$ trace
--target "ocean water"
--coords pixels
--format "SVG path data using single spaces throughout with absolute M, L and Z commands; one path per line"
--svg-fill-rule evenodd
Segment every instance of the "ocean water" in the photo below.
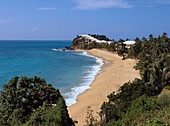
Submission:
M 83 92 L 87 89 L 94 79 L 95 75 L 100 71 L 102 63 L 102 59 L 98 59 L 94 57 L 89 56 L 84 52 L 79 52 L 67 50 L 68 51 L 59 51 L 55 48 L 63 48 L 71 45 L 71 41 L 0 41 L 0 90 L 3 89 L 2 85 L 8 83 L 9 80 L 16 76 L 23 77 L 21 76 L 33 77 L 36 75 L 46 80 L 48 84 L 52 84 L 55 88 L 59 88 L 61 93 L 64 97 L 68 106 L 72 104 L 76 103 L 76 99 L 77 95 Z

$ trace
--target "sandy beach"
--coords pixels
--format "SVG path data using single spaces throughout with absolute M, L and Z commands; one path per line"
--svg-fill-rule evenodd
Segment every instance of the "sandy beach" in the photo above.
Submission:
M 85 124 L 85 120 L 87 113 L 87 107 L 90 106 L 93 111 L 93 116 L 98 116 L 97 112 L 100 112 L 100 108 L 103 102 L 107 100 L 107 96 L 114 91 L 117 91 L 125 82 L 132 81 L 136 78 L 140 78 L 139 72 L 134 69 L 135 64 L 136 66 L 136 61 L 133 59 L 122 60 L 122 57 L 120 57 L 116 54 L 107 51 L 96 49 L 92 49 L 92 50 L 85 51 L 90 55 L 97 57 L 103 58 L 103 59 L 105 63 L 102 67 L 102 72 L 98 74 L 95 78 L 95 79 L 90 86 L 91 88 L 87 90 L 81 94 L 76 98 L 77 103 L 70 106 L 68 108 L 69 113 L 71 117 L 74 121 L 78 121 L 78 122 L 77 126 L 82 126 Z

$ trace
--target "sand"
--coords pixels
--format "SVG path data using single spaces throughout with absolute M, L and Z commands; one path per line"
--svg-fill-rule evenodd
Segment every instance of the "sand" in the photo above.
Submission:
M 108 100 L 107 96 L 114 91 L 117 91 L 125 82 L 132 81 L 136 78 L 140 78 L 139 72 L 134 69 L 135 64 L 136 66 L 136 61 L 133 59 L 122 60 L 122 57 L 120 57 L 116 54 L 107 51 L 96 49 L 92 49 L 92 50 L 85 51 L 90 55 L 97 57 L 103 58 L 103 59 L 105 63 L 102 67 L 102 72 L 98 74 L 95 78 L 95 79 L 90 86 L 91 88 L 82 93 L 83 94 L 78 95 L 77 100 L 76 98 L 77 103 L 72 105 L 68 107 L 69 114 L 72 119 L 78 121 L 78 124 L 75 126 L 82 126 L 86 124 L 85 120 L 87 115 L 87 107 L 90 106 L 93 111 L 93 116 L 98 118 L 98 120 L 100 119 L 97 113 L 98 112 L 100 112 L 100 108 L 103 102 Z M 83 50 L 79 50 L 77 51 L 81 51 Z

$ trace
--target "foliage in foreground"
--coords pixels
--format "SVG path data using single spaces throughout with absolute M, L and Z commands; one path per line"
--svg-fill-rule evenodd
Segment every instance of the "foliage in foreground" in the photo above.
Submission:
M 7 125 L 11 126 L 16 125 L 22 125 L 31 126 L 29 125 L 41 126 L 45 125 L 52 126 L 70 126 L 74 125 L 72 119 L 68 117 L 70 116 L 68 114 L 67 107 L 65 104 L 64 98 L 61 95 L 58 89 L 53 88 L 50 84 L 47 85 L 45 80 L 36 76 L 33 78 L 22 77 L 19 81 L 19 77 L 15 77 L 11 80 L 7 84 L 3 85 L 4 90 L 0 92 L 0 125 Z

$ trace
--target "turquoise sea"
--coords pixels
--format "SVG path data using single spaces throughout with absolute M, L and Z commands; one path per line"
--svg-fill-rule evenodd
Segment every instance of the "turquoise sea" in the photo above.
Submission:
M 71 41 L 23 41 L 0 41 L 0 90 L 3 89 L 2 85 L 8 83 L 9 80 L 16 76 L 23 77 L 21 76 L 33 77 L 36 75 L 46 80 L 48 84 L 52 84 L 56 88 L 60 89 L 60 91 L 66 100 L 67 105 L 75 104 L 77 95 L 88 89 L 90 84 L 94 79 L 95 75 L 100 71 L 100 64 L 99 60 L 94 57 L 90 57 L 84 52 L 77 52 L 68 50 L 64 51 L 56 50 L 56 48 L 63 48 L 71 45 Z

